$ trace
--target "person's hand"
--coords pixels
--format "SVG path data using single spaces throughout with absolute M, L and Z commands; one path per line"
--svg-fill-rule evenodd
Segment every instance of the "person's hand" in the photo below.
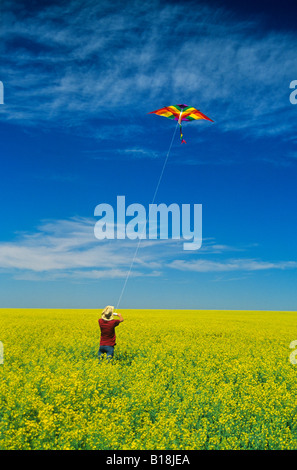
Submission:
M 113 315 L 118 316 L 118 313 L 113 313 Z

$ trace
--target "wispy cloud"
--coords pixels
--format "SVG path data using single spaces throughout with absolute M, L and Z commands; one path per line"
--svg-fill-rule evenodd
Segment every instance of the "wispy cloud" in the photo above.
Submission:
M 192 261 L 178 260 L 173 261 L 169 266 L 172 268 L 183 271 L 204 273 L 211 272 L 246 271 L 256 271 L 269 270 L 282 269 L 280 270 L 289 269 L 297 269 L 297 261 L 288 261 L 272 262 L 255 259 L 227 259 L 222 261 L 204 260 L 196 260 Z
M 94 235 L 94 228 L 95 220 L 81 217 L 75 217 L 67 220 L 43 221 L 35 231 L 28 233 L 17 233 L 13 242 L 0 242 L 0 273 L 8 273 L 16 279 L 36 281 L 66 279 L 76 282 L 82 282 L 86 280 L 115 279 L 121 279 L 126 277 L 135 253 L 138 240 L 97 240 Z M 172 269 L 184 272 L 212 273 L 236 271 L 241 272 L 250 272 L 279 269 L 284 270 L 297 268 L 297 261 L 284 261 L 272 262 L 249 258 L 232 258 L 226 257 L 229 253 L 238 252 L 246 252 L 252 247 L 234 247 L 216 243 L 214 239 L 204 239 L 201 250 L 195 254 L 200 258 L 193 260 L 182 248 L 183 240 L 154 240 L 146 239 L 141 242 L 131 273 L 131 277 L 150 276 L 160 276 Z
M 88 151 L 88 150 L 83 152 L 86 156 L 92 159 L 99 160 L 109 160 L 115 158 L 119 161 L 120 160 L 136 160 L 145 158 L 146 159 L 151 159 L 164 158 L 164 153 L 159 151 L 137 146 L 138 147 L 131 147 L 114 150 L 104 150 L 104 152 L 97 149 Z
M 126 240 L 114 239 L 101 241 L 95 238 L 94 231 L 95 219 L 75 217 L 67 220 L 44 221 L 34 232 L 26 233 L 17 233 L 14 241 L 0 243 L 0 272 L 10 273 L 15 279 L 40 280 L 52 280 L 64 278 L 75 280 L 94 279 L 124 278 L 127 274 L 139 240 Z M 162 269 L 162 263 L 161 258 L 169 254 L 179 243 L 165 240 L 143 240 L 131 273 L 131 277 L 146 276 L 159 276 Z M 164 254 L 164 247 L 167 243 L 167 248 Z M 121 227 L 117 227 L 120 232 Z
M 247 22 L 239 21 L 222 8 L 215 8 L 194 2 L 187 6 L 153 1 L 146 4 L 139 1 L 126 3 L 114 1 L 101 2 L 72 0 L 66 4 L 40 8 L 27 15 L 21 15 L 12 1 L 4 2 L 1 39 L 6 48 L 2 63 L 2 74 L 7 96 L 5 107 L 1 108 L 2 119 L 35 125 L 43 122 L 54 126 L 63 124 L 65 128 L 85 123 L 100 140 L 109 134 L 116 135 L 115 125 L 123 135 L 139 118 L 152 109 L 182 100 L 199 107 L 216 121 L 216 129 L 223 131 L 240 130 L 255 136 L 287 134 L 294 130 L 293 107 L 288 106 L 288 82 L 295 70 L 295 52 L 296 34 L 271 31 L 261 35 L 262 26 L 257 19 Z M 89 120 L 96 119 L 96 125 Z M 102 126 L 98 132 L 98 123 Z

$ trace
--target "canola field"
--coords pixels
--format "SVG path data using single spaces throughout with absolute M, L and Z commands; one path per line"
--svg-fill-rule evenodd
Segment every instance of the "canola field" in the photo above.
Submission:
M 0 368 L 0 449 L 42 450 L 47 449 L 169 450 L 232 449 L 297 449 L 297 365 L 290 361 L 290 343 L 297 339 L 296 312 L 145 310 L 133 310 L 121 311 L 125 321 L 116 328 L 117 344 L 113 361 L 99 363 L 97 357 L 99 338 L 98 320 L 101 310 L 0 309 L 0 340 L 3 344 L 4 358 Z

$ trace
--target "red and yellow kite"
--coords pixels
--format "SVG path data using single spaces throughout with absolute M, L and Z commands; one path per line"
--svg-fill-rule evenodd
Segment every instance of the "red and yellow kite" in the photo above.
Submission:
M 203 119 L 213 122 L 212 120 L 195 108 L 188 106 L 184 104 L 180 104 L 178 105 L 174 105 L 162 108 L 147 114 L 156 114 L 160 116 L 166 117 L 170 119 L 178 121 L 180 127 L 180 131 L 181 143 L 187 143 L 183 138 L 181 122 L 184 121 L 190 121 L 194 120 Z

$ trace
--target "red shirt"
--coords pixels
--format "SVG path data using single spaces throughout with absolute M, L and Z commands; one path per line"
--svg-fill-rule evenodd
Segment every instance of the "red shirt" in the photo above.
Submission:
M 116 340 L 115 327 L 119 325 L 120 321 L 118 320 L 113 320 L 107 321 L 99 318 L 98 323 L 99 321 L 99 326 L 101 330 L 101 334 L 100 345 L 111 346 L 115 346 L 116 344 Z

